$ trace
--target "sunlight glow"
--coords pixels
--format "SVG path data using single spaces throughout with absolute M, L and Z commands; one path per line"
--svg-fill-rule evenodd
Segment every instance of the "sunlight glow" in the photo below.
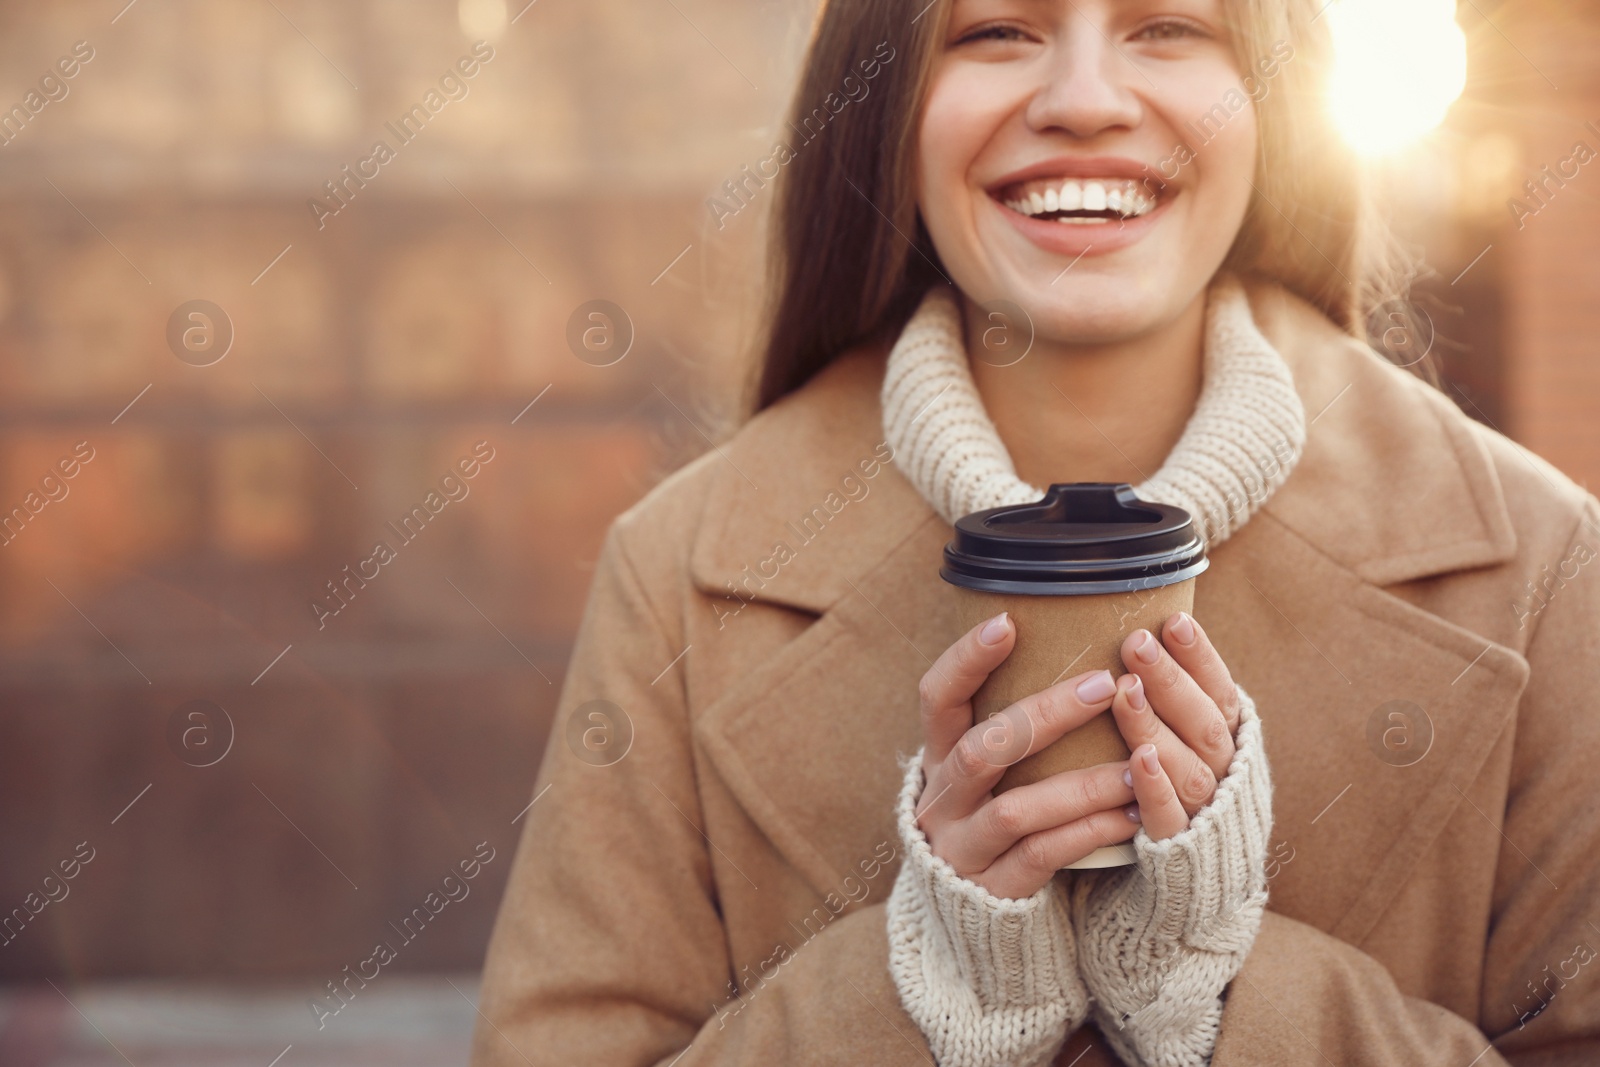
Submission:
M 482 39 L 491 42 L 497 40 L 507 25 L 507 9 L 506 0 L 458 0 L 458 20 L 463 36 L 470 40 Z
M 1352 147 L 1366 156 L 1388 155 L 1437 127 L 1465 85 L 1467 59 L 1465 35 L 1456 22 L 1454 0 L 1336 0 L 1326 11 L 1335 48 L 1335 63 L 1329 86 L 1329 104 L 1336 125 Z

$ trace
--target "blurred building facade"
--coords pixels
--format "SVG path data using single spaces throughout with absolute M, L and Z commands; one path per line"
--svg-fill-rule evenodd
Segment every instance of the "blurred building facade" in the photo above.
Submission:
M 0 500 L 25 508 L 0 547 L 0 896 L 18 906 L 84 841 L 96 858 L 0 952 L 0 976 L 336 972 L 411 910 L 479 841 L 499 850 L 465 900 L 405 950 L 402 968 L 474 967 L 482 953 L 604 527 L 663 473 L 703 449 L 732 374 L 738 321 L 700 291 L 720 284 L 729 304 L 753 237 L 753 217 L 706 235 L 705 193 L 768 145 L 757 133 L 779 108 L 804 13 L 763 4 L 664 5 L 439 3 L 79 3 L 0 6 L 0 101 L 47 100 L 0 147 L 9 210 L 0 219 Z M 568 345 L 569 323 L 595 299 L 623 309 L 586 348 Z M 175 742 L 170 721 L 193 700 L 223 709 L 183 722 Z M 222 309 L 194 319 L 173 313 L 199 299 Z M 83 451 L 70 479 L 55 466 Z M 366 164 L 384 140 L 393 158 Z M 381 540 L 395 558 L 371 562 Z
M 74 3 L 0 6 L 0 96 L 26 112 L 0 133 L 0 174 L 10 210 L 0 217 L 0 509 L 22 508 L 0 551 L 0 909 L 20 905 L 83 842 L 95 858 L 0 951 L 0 977 L 153 975 L 323 975 L 357 960 L 483 841 L 497 851 L 465 899 L 404 951 L 403 969 L 472 968 L 481 958 L 604 527 L 658 477 L 708 446 L 731 404 L 751 323 L 759 212 L 716 221 L 705 200 L 768 150 L 814 5 L 803 1 L 634 3 L 189 1 Z M 1397 222 L 1431 269 L 1417 287 L 1430 335 L 1386 340 L 1396 359 L 1426 347 L 1462 408 L 1528 443 L 1576 478 L 1600 477 L 1600 372 L 1587 349 L 1599 323 L 1596 194 L 1586 168 L 1520 221 L 1507 202 L 1581 138 L 1600 150 L 1600 90 L 1582 64 L 1597 24 L 1592 7 L 1548 4 L 1464 10 L 1475 73 L 1446 138 L 1396 179 Z

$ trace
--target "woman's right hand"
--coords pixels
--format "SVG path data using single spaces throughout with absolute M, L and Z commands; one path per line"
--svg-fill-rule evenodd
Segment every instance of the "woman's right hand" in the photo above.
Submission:
M 1066 772 L 992 796 L 991 791 L 1008 767 L 1110 708 L 1116 687 L 1108 670 L 1091 671 L 1059 682 L 976 724 L 970 698 L 1015 647 L 1015 624 L 1005 612 L 974 627 L 946 650 L 923 677 L 919 686 L 924 738 L 923 757 L 924 789 L 916 807 L 917 819 L 933 853 L 950 864 L 958 874 L 1001 898 L 1030 898 L 1061 869 L 1103 846 L 1132 839 L 1139 827 L 1133 787 L 1125 779 L 1127 760 Z

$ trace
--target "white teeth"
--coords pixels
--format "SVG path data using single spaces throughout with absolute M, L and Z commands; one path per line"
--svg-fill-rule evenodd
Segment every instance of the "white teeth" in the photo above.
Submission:
M 1019 188 L 1017 198 L 1004 201 L 1007 207 L 1022 214 L 1033 216 L 1056 212 L 1109 211 L 1126 218 L 1136 217 L 1147 214 L 1156 208 L 1158 200 L 1151 192 L 1132 179 L 1104 179 L 1096 180 L 1064 179 L 1059 184 L 1046 185 L 1042 182 L 1034 183 L 1034 188 L 1024 194 Z M 1074 218 L 1059 219 L 1065 223 L 1092 224 L 1107 221 L 1103 218 Z

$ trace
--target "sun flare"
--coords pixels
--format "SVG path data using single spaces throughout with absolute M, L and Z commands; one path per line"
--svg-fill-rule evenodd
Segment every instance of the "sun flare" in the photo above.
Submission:
M 1329 104 L 1336 125 L 1350 144 L 1363 155 L 1380 156 L 1394 152 L 1437 127 L 1465 85 L 1467 60 L 1465 35 L 1455 20 L 1456 6 L 1453 0 L 1336 0 L 1326 11 L 1335 48 L 1335 62 L 1329 85 Z

